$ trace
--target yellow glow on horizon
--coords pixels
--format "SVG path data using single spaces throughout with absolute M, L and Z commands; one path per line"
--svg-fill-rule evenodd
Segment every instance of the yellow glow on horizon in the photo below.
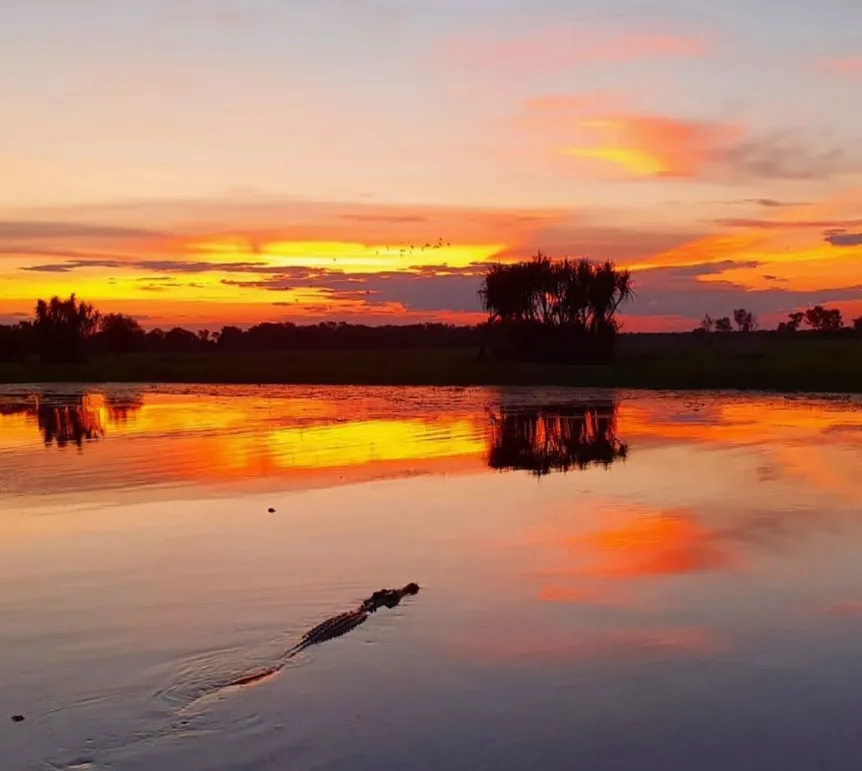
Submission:
M 66 296 L 72 293 L 108 312 L 170 316 L 171 307 L 178 309 L 176 321 L 167 321 L 168 325 L 182 324 L 182 317 L 193 313 L 195 322 L 208 323 L 204 316 L 215 317 L 223 323 L 251 323 L 279 316 L 319 316 L 326 312 L 386 316 L 406 315 L 408 311 L 401 302 L 380 302 L 363 282 L 363 276 L 379 273 L 415 273 L 418 268 L 444 271 L 486 262 L 508 247 L 504 244 L 450 244 L 445 242 L 377 245 L 343 241 L 272 241 L 255 246 L 246 239 L 230 236 L 221 237 L 178 245 L 176 256 L 166 257 L 160 253 L 144 254 L 124 265 L 108 269 L 83 265 L 69 270 L 37 271 L 17 271 L 4 278 L 4 297 L 0 304 L 0 312 L 8 306 L 9 312 L 29 311 L 39 297 Z M 335 289 L 327 286 L 326 270 L 357 277 L 353 284 Z M 228 305 L 263 308 L 278 305 L 278 309 L 231 315 Z M 302 273 L 302 268 L 316 274 L 312 286 Z M 165 262 L 165 267 L 146 268 L 147 261 Z M 204 271 L 187 263 L 210 263 Z M 130 305 L 109 308 L 105 303 Z M 177 262 L 175 270 L 169 270 L 171 261 Z M 132 304 L 147 306 L 133 311 Z M 58 267 L 66 261 L 57 257 Z
M 272 242 L 261 247 L 260 254 L 271 260 L 273 264 L 288 267 L 305 267 L 323 269 L 342 269 L 352 273 L 365 273 L 406 270 L 414 266 L 445 266 L 459 268 L 486 261 L 507 248 L 502 244 L 457 245 L 444 245 L 437 248 L 424 245 L 370 245 L 346 242 Z
M 408 270 L 415 266 L 445 266 L 459 268 L 486 261 L 505 250 L 508 245 L 499 243 L 483 244 L 456 244 L 421 241 L 410 243 L 370 244 L 348 241 L 305 241 L 273 240 L 253 245 L 241 239 L 228 237 L 188 244 L 188 248 L 193 252 L 203 252 L 225 262 L 261 262 L 262 267 L 307 268 L 314 270 L 339 270 L 356 274 Z M 249 267 L 249 273 L 253 273 L 255 268 Z

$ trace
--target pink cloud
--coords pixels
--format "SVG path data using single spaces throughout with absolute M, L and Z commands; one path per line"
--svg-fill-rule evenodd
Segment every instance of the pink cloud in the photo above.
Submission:
M 843 75 L 862 75 L 862 55 L 855 57 L 848 57 L 827 59 L 819 62 L 820 68 L 831 73 Z
M 442 52 L 448 62 L 474 69 L 511 70 L 526 74 L 575 69 L 592 64 L 621 63 L 650 59 L 687 58 L 705 55 L 710 48 L 703 37 L 682 34 L 624 33 L 607 34 L 602 31 L 579 26 L 565 26 L 527 34 L 494 39 L 486 36 L 463 36 L 447 41 Z
M 566 148 L 566 154 L 576 158 L 588 159 L 621 167 L 626 174 L 631 176 L 696 177 L 706 165 L 714 162 L 721 152 L 721 148 L 738 136 L 739 132 L 735 127 L 703 121 L 693 121 L 661 116 L 639 115 L 622 115 L 602 119 L 582 122 L 579 127 L 589 135 L 584 142 Z
M 857 618 L 862 618 L 862 600 L 853 600 L 834 603 L 826 608 L 826 613 L 833 616 Z

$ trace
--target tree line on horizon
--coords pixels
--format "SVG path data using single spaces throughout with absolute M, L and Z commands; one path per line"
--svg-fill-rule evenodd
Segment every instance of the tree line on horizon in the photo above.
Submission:
M 812 331 L 828 333 L 835 333 L 844 330 L 862 332 L 862 316 L 852 320 L 851 325 L 845 326 L 840 309 L 828 308 L 821 305 L 816 305 L 803 311 L 796 311 L 789 313 L 787 321 L 780 321 L 775 331 L 781 333 L 794 333 L 800 331 L 803 323 Z M 708 333 L 712 332 L 725 333 L 734 331 L 745 332 L 752 332 L 758 330 L 759 324 L 757 317 L 750 311 L 740 307 L 730 316 L 714 318 L 707 314 L 693 331 L 697 333 Z
M 481 340 L 478 327 L 436 323 L 373 326 L 330 321 L 303 325 L 286 322 L 264 322 L 245 329 L 229 324 L 216 331 L 204 329 L 193 331 L 178 326 L 167 330 L 156 328 L 146 331 L 133 316 L 120 313 L 103 314 L 93 305 L 72 294 L 67 300 L 55 297 L 37 302 L 33 318 L 13 325 L 0 325 L 0 361 L 21 361 L 36 355 L 44 362 L 59 363 L 81 362 L 91 355 L 120 355 L 133 353 L 190 354 L 218 351 L 247 351 L 445 348 L 479 347 Z
M 471 327 L 439 323 L 368 325 L 329 321 L 303 325 L 286 322 L 264 322 L 245 329 L 230 324 L 217 331 L 176 328 L 145 330 L 134 317 L 120 313 L 101 314 L 96 307 L 73 294 L 68 298 L 39 299 L 32 319 L 0 327 L 0 361 L 22 361 L 34 357 L 49 363 L 79 362 L 91 355 L 114 356 L 132 353 L 191 354 L 217 351 L 234 352 L 314 350 L 388 350 L 472 348 L 506 358 L 548 362 L 606 361 L 611 359 L 620 325 L 616 312 L 635 295 L 631 274 L 609 262 L 598 263 L 587 260 L 554 260 L 540 253 L 530 260 L 489 266 L 478 292 L 487 320 Z M 817 306 L 793 313 L 776 328 L 779 333 L 800 332 L 802 324 L 819 333 L 862 332 L 862 316 L 852 321 L 852 329 L 845 327 L 840 310 Z M 730 317 L 705 317 L 694 331 L 704 333 L 737 331 L 747 333 L 758 330 L 758 318 L 750 311 L 740 308 Z
M 616 317 L 617 309 L 634 295 L 630 272 L 616 269 L 611 262 L 595 263 L 588 260 L 553 260 L 539 252 L 531 261 L 490 265 L 477 293 L 488 316 L 485 322 L 471 326 L 433 323 L 373 326 L 330 321 L 306 325 L 283 322 L 264 322 L 245 329 L 230 325 L 214 332 L 205 329 L 195 332 L 182 328 L 144 330 L 137 320 L 123 313 L 101 314 L 96 307 L 75 296 L 37 301 L 33 320 L 0 327 L 0 360 L 22 360 L 37 354 L 41 361 L 59 363 L 84 361 L 89 355 L 118 355 L 141 352 L 194 354 L 209 351 L 242 351 L 476 348 L 499 356 L 548 361 L 579 361 L 609 358 L 620 325 Z

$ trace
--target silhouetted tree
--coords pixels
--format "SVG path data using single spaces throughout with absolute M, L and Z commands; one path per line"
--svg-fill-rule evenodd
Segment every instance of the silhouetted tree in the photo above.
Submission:
M 608 355 L 612 352 L 614 338 L 619 328 L 616 314 L 621 305 L 633 296 L 633 281 L 629 271 L 617 269 L 611 262 L 595 263 L 585 259 L 555 261 L 540 252 L 532 260 L 511 264 L 494 264 L 488 268 L 478 293 L 484 308 L 488 314 L 488 330 L 498 329 L 518 357 L 542 359 L 582 359 Z
M 756 330 L 758 326 L 758 322 L 756 317 L 753 313 L 742 308 L 734 310 L 733 317 L 739 331 L 742 332 L 750 332 Z
M 35 352 L 36 347 L 32 322 L 24 321 L 14 325 L 0 325 L 0 361 L 20 361 Z
M 805 313 L 801 311 L 789 313 L 788 320 L 780 322 L 777 327 L 777 331 L 784 333 L 792 333 L 798 331 L 805 317 Z
M 788 327 L 788 331 L 798 331 L 805 317 L 805 313 L 801 311 L 797 311 L 789 314 L 787 323 Z
M 36 305 L 33 329 L 38 352 L 43 360 L 56 362 L 77 361 L 86 358 L 86 343 L 98 329 L 100 318 L 98 311 L 90 304 L 79 301 L 73 293 L 66 301 L 55 296 L 49 301 L 39 300 Z
M 715 320 L 714 326 L 715 332 L 731 332 L 733 329 L 731 321 L 729 317 L 722 317 Z
M 841 330 L 843 324 L 841 311 L 837 309 L 828 309 L 818 305 L 808 309 L 804 313 L 806 323 L 816 331 L 829 332 Z
M 146 340 L 146 334 L 138 322 L 132 317 L 122 314 L 107 314 L 101 318 L 100 330 L 95 339 L 99 348 L 107 353 L 118 354 L 139 351 L 144 347 Z
M 180 327 L 174 327 L 165 334 L 163 343 L 166 349 L 173 352 L 192 352 L 200 349 L 202 341 L 195 333 Z
M 220 333 L 218 343 L 219 347 L 228 350 L 234 350 L 240 348 L 242 344 L 243 332 L 239 327 L 233 326 L 224 326 Z
M 858 332 L 862 332 L 862 315 L 853 320 L 852 325 L 853 323 L 853 329 Z
M 714 321 L 710 315 L 706 314 L 699 324 L 694 330 L 695 332 L 706 333 L 712 332 L 714 327 Z

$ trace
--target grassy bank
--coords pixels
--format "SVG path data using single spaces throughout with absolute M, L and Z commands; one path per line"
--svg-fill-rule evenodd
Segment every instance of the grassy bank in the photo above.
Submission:
M 766 334 L 746 335 L 633 335 L 620 338 L 616 363 L 609 365 L 581 366 L 544 366 L 477 358 L 475 350 L 324 351 L 182 354 L 168 355 L 134 354 L 96 359 L 79 365 L 0 364 L 0 382 L 139 382 L 436 385 L 559 385 L 592 387 L 756 389 L 784 391 L 862 392 L 862 337 L 827 338 L 807 334 L 789 338 Z

